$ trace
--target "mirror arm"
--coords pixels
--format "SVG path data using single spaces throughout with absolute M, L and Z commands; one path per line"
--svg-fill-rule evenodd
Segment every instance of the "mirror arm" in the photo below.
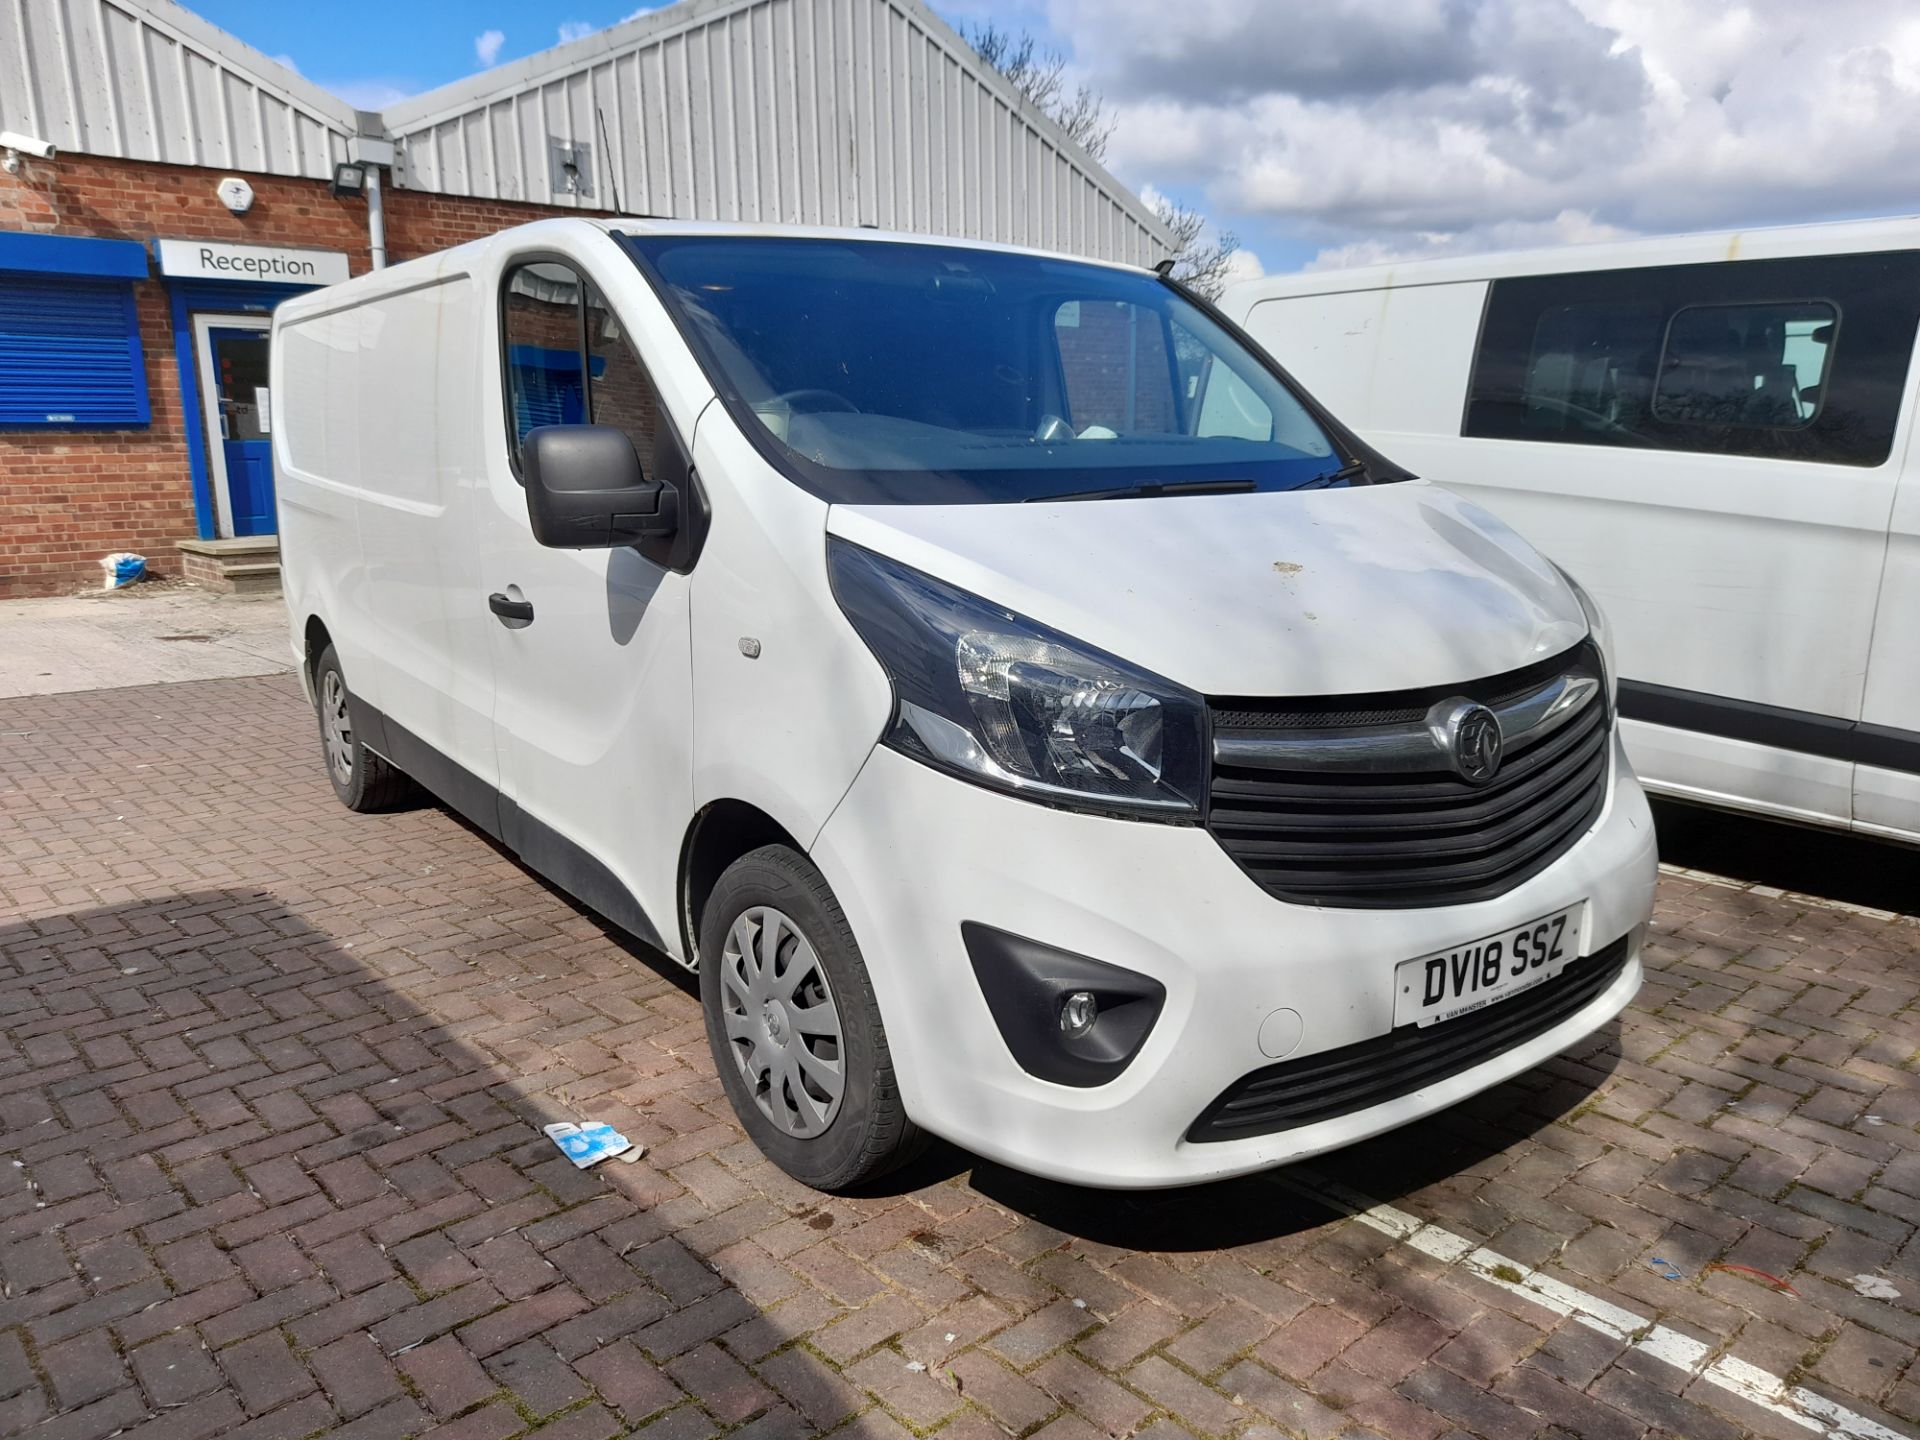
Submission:
M 633 535 L 638 539 L 672 536 L 679 528 L 680 498 L 676 488 L 663 482 L 655 481 L 656 490 L 653 510 L 617 513 L 612 517 L 614 532 Z

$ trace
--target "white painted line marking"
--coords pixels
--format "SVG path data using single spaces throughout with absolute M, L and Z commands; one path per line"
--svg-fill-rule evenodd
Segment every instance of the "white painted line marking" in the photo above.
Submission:
M 1271 1172 L 1279 1184 L 1306 1199 L 1331 1208 L 1449 1266 L 1458 1265 L 1495 1286 L 1608 1335 L 1660 1361 L 1696 1376 L 1827 1440 L 1914 1440 L 1803 1387 L 1788 1387 L 1781 1378 L 1727 1354 L 1712 1360 L 1714 1347 L 1510 1259 L 1387 1203 L 1376 1202 L 1344 1183 L 1302 1166 Z

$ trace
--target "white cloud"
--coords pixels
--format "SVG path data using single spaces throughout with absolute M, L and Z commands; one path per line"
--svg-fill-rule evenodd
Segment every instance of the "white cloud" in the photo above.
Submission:
M 483 68 L 489 68 L 495 65 L 506 38 L 503 32 L 497 29 L 489 29 L 474 38 L 474 53 Z
M 268 57 L 276 63 L 295 74 L 300 74 L 300 68 L 290 53 L 283 52 Z
M 1920 167 L 1920 10 L 1874 0 L 1364 0 L 1281 6 L 1266 0 L 1186 0 L 1172 25 L 1162 0 L 1049 0 L 1052 28 L 1072 44 L 1076 65 L 1113 105 L 1119 124 L 1108 151 L 1109 166 L 1134 181 L 1153 179 L 1205 197 L 1205 208 L 1224 226 L 1260 220 L 1323 247 L 1322 263 L 1595 238 L 1625 233 L 1781 222 L 1914 208 L 1912 177 Z
M 401 79 L 375 78 L 361 78 L 337 81 L 325 80 L 316 82 L 325 90 L 361 110 L 380 111 L 420 91 L 423 87 L 417 82 Z
M 1323 248 L 1305 268 L 1312 270 L 1345 268 L 1492 250 L 1516 250 L 1598 242 L 1621 238 L 1633 232 L 1596 220 L 1589 212 L 1567 210 L 1547 221 L 1497 221 L 1458 231 L 1426 231 L 1389 239 L 1369 238 Z
M 1236 249 L 1228 259 L 1224 284 L 1231 284 L 1260 278 L 1267 273 L 1266 268 L 1257 254 L 1250 249 Z
M 583 21 L 564 21 L 558 27 L 558 39 L 560 44 L 567 44 L 584 38 L 594 32 L 596 28 L 592 23 Z

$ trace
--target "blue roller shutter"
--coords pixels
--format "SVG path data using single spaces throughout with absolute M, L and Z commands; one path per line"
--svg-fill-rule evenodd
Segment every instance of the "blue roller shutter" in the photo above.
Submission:
M 150 407 L 132 286 L 128 281 L 0 272 L 0 427 L 147 425 Z

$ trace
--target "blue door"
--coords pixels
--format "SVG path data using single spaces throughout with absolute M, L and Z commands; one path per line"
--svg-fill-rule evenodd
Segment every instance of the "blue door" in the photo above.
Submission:
M 208 440 L 220 448 L 234 536 L 270 535 L 277 532 L 270 439 L 271 403 L 268 387 L 268 335 L 262 330 L 213 326 L 207 330 L 217 402 L 220 433 Z

